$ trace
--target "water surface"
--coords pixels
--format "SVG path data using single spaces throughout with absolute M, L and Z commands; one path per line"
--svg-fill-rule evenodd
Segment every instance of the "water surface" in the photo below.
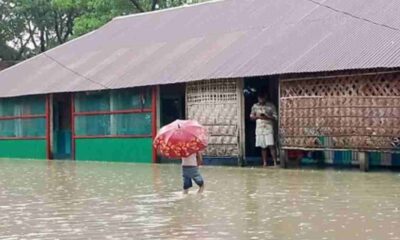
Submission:
M 0 160 L 0 239 L 203 239 L 375 239 L 400 239 L 400 173 L 382 172 L 364 173 L 356 171 L 255 169 L 219 167 L 206 167 L 201 169 L 206 182 L 206 192 L 202 195 L 198 195 L 193 192 L 186 197 L 181 194 L 181 177 L 179 165 L 156 165 L 59 161 L 42 161 Z

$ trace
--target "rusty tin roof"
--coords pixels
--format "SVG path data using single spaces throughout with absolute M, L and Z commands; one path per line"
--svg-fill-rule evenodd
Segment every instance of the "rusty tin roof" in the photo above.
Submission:
M 57 47 L 0 72 L 0 97 L 6 97 L 35 94 L 112 89 L 193 81 L 207 79 L 256 76 L 277 74 L 330 71 L 353 69 L 400 67 L 400 1 L 396 0 L 248 0 L 225 0 L 155 12 L 115 18 L 106 25 L 95 31 Z

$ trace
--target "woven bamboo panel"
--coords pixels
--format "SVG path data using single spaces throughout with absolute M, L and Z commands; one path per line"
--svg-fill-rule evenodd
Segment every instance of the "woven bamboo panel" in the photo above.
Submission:
M 232 79 L 230 80 L 209 80 L 191 83 L 187 83 L 186 92 L 187 117 L 198 121 L 205 126 L 206 126 L 210 135 L 208 148 L 204 154 L 209 156 L 224 157 L 235 157 L 239 155 L 239 124 L 240 124 L 238 115 L 239 111 L 239 98 L 237 88 L 237 79 Z
M 281 86 L 280 113 L 280 130 L 282 146 L 287 147 L 334 149 L 343 149 L 386 150 L 391 151 L 400 150 L 400 75 L 391 74 L 326 79 L 282 81 Z
M 203 81 L 195 82 L 187 84 L 187 102 L 192 105 L 194 104 L 198 104 L 202 105 L 206 103 L 237 103 L 238 96 L 237 95 L 237 85 L 236 80 L 207 80 Z

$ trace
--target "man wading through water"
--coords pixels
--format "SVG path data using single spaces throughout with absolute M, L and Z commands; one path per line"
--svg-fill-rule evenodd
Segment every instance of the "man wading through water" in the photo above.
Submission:
M 256 147 L 260 147 L 262 154 L 263 166 L 266 167 L 267 165 L 267 149 L 269 149 L 274 162 L 274 166 L 276 166 L 277 159 L 276 154 L 274 143 L 274 136 L 273 123 L 277 118 L 277 114 L 275 106 L 271 103 L 267 101 L 267 94 L 260 92 L 258 95 L 258 103 L 254 104 L 251 111 L 250 118 L 256 122 L 256 129 L 255 133 L 256 137 Z

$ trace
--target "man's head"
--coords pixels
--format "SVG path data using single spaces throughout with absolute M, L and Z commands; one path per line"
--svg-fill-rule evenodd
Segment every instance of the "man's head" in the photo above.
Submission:
M 266 103 L 267 99 L 267 94 L 263 92 L 259 92 L 258 95 L 258 101 L 261 105 L 262 104 Z

